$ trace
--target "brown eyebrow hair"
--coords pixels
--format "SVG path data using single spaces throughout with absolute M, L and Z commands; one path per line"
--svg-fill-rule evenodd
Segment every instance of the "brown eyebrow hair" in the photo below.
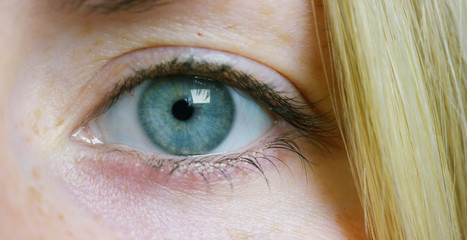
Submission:
M 80 11 L 84 11 L 89 14 L 105 14 L 105 15 L 124 11 L 127 12 L 139 13 L 148 11 L 160 6 L 166 5 L 172 2 L 171 0 L 72 0 L 67 3 L 68 7 L 73 10 Z

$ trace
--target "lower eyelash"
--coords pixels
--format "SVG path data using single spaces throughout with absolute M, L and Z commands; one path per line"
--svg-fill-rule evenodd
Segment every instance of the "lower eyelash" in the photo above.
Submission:
M 277 151 L 270 153 L 271 150 L 287 151 L 293 154 L 302 161 L 304 167 L 311 167 L 312 163 L 303 155 L 296 141 L 299 138 L 308 137 L 295 130 L 291 130 L 282 134 L 261 148 L 236 154 L 222 155 L 212 155 L 188 157 L 177 159 L 172 159 L 162 158 L 135 150 L 125 150 L 118 148 L 114 148 L 104 152 L 99 153 L 93 158 L 107 166 L 101 168 L 113 171 L 127 171 L 131 173 L 132 169 L 127 169 L 129 166 L 142 172 L 137 174 L 148 176 L 150 181 L 152 179 L 161 184 L 166 184 L 170 182 L 178 182 L 173 186 L 176 188 L 181 187 L 181 189 L 188 184 L 199 189 L 199 183 L 203 183 L 208 188 L 215 183 L 223 182 L 228 184 L 233 189 L 235 183 L 243 177 L 258 174 L 263 178 L 269 187 L 269 180 L 267 176 L 267 170 L 272 167 L 280 174 L 279 164 L 288 168 L 287 163 L 277 156 Z M 152 173 L 146 172 L 142 169 L 151 168 Z M 131 164 L 119 163 L 119 161 L 124 162 L 132 162 Z M 125 166 L 118 167 L 120 164 Z

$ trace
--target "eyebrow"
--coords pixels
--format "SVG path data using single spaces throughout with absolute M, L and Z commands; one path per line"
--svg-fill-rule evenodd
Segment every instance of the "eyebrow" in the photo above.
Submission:
M 89 14 L 102 14 L 106 15 L 121 12 L 126 12 L 139 13 L 149 11 L 157 7 L 163 6 L 172 2 L 169 0 L 70 0 L 67 5 L 73 10 L 78 11 L 82 10 Z

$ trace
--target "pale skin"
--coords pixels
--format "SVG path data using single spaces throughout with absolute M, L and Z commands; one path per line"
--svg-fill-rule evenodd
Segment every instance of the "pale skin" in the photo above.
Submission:
M 308 103 L 320 102 L 314 107 L 316 112 L 328 112 L 332 109 L 320 49 L 323 50 L 325 62 L 329 62 L 328 49 L 323 38 L 320 46 L 316 32 L 326 36 L 322 6 L 317 2 L 313 13 L 311 3 L 301 0 L 248 1 L 182 0 L 141 13 L 120 12 L 108 15 L 93 15 L 80 12 L 62 11 L 59 3 L 44 0 L 0 1 L 0 44 L 2 51 L 0 58 L 0 180 L 0 239 L 363 239 L 365 235 L 362 208 L 354 184 L 345 149 L 340 138 L 328 138 L 328 151 L 319 150 L 310 140 L 300 140 L 299 145 L 304 154 L 314 165 L 305 169 L 297 156 L 288 152 L 277 153 L 285 164 L 266 172 L 270 186 L 258 175 L 243 177 L 233 188 L 214 185 L 208 190 L 202 187 L 166 186 L 145 189 L 152 184 L 136 178 L 120 179 L 118 174 L 102 171 L 92 171 L 91 167 L 78 165 L 73 162 L 77 152 L 86 150 L 77 143 L 70 140 L 70 135 L 90 111 L 90 106 L 101 99 L 103 92 L 97 88 L 112 80 L 92 78 L 107 64 L 129 53 L 164 46 L 184 46 L 204 48 L 231 53 L 254 60 L 282 74 Z M 314 22 L 314 13 L 318 22 Z

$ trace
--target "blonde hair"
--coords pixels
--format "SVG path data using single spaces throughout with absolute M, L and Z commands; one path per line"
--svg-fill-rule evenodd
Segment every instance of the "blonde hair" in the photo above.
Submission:
M 467 36 L 465 32 L 467 24 L 467 1 L 463 0 L 324 0 L 334 63 L 333 68 L 337 74 L 334 78 L 337 85 L 331 84 L 337 117 L 346 143 L 365 215 L 369 237 L 376 239 L 467 239 Z

